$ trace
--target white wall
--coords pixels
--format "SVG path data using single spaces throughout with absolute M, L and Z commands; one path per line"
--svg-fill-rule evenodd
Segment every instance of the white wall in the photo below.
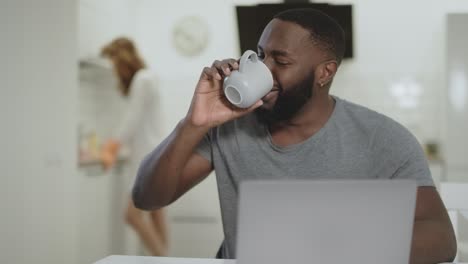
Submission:
M 462 14 L 458 13 L 452 14 L 448 17 L 447 34 L 448 43 L 447 44 L 447 84 L 448 88 L 446 92 L 447 111 L 446 120 L 447 125 L 446 150 L 448 165 L 448 173 L 454 181 L 459 181 L 468 180 L 468 163 L 466 157 L 466 151 L 468 148 L 468 141 L 465 139 L 468 134 L 468 51 L 467 53 L 468 41 L 467 27 L 468 23 L 468 13 Z
M 75 218 L 76 147 L 77 87 L 76 83 L 77 75 L 77 2 L 72 0 L 57 0 L 31 1 L 8 0 L 1 2 L 0 9 L 1 46 L 0 51 L 1 64 L 0 72 L 1 76 L 0 117 L 2 121 L 0 133 L 0 164 L 1 169 L 0 200 L 2 212 L 0 222 L 0 263 L 38 263 L 51 264 L 74 263 L 76 243 Z
M 123 35 L 129 36 L 131 37 L 134 31 L 134 10 L 135 4 L 139 1 L 121 0 L 79 0 L 79 22 L 78 26 L 79 34 L 79 54 L 80 58 L 99 55 L 100 50 L 103 45 L 106 44 L 114 38 Z

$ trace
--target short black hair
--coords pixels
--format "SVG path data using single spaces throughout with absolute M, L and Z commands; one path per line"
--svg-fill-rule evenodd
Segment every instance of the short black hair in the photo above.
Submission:
M 329 52 L 337 61 L 339 65 L 343 58 L 345 50 L 345 34 L 343 29 L 336 20 L 323 12 L 312 8 L 299 8 L 295 9 L 290 9 L 277 14 L 273 17 L 276 19 L 295 23 L 299 25 L 310 32 L 312 42 L 326 52 Z

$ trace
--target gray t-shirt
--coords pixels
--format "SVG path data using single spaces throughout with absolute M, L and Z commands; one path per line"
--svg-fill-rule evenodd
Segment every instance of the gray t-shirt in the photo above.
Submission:
M 335 108 L 329 120 L 317 133 L 301 143 L 284 147 L 275 145 L 266 126 L 258 122 L 254 113 L 211 129 L 199 146 L 196 151 L 213 164 L 217 180 L 225 238 L 224 257 L 235 258 L 235 247 L 238 198 L 238 186 L 240 181 L 248 179 L 413 179 L 421 186 L 434 186 L 428 165 L 421 147 L 413 135 L 405 128 L 390 118 L 361 106 L 334 97 L 336 101 Z

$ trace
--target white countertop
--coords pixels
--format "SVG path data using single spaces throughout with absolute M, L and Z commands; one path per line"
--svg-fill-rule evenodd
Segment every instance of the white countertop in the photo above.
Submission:
M 184 258 L 162 257 L 133 256 L 113 255 L 105 258 L 94 263 L 95 264 L 235 264 L 235 260 L 210 259 L 206 258 L 207 259 L 197 258 Z
M 194 258 L 183 258 L 161 257 L 157 257 L 135 256 L 128 256 L 112 255 L 96 262 L 93 264 L 234 264 L 237 262 L 234 260 L 208 259 Z M 468 264 L 468 263 L 457 263 L 460 264 Z

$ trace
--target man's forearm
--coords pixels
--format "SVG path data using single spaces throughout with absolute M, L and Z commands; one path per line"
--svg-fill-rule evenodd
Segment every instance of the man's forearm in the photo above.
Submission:
M 447 232 L 447 229 L 451 229 L 451 226 L 447 227 L 446 224 L 430 220 L 424 220 L 422 221 L 415 221 L 413 231 L 413 236 L 410 263 L 413 264 L 427 264 L 447 262 L 452 262 L 456 254 L 456 241 L 451 232 Z
M 133 201 L 137 207 L 142 209 L 153 210 L 166 205 L 171 201 L 174 196 L 177 189 L 179 179 L 185 165 L 196 147 L 208 130 L 191 127 L 191 126 L 183 121 L 177 125 L 175 130 L 153 151 L 143 160 L 138 171 L 132 194 Z

